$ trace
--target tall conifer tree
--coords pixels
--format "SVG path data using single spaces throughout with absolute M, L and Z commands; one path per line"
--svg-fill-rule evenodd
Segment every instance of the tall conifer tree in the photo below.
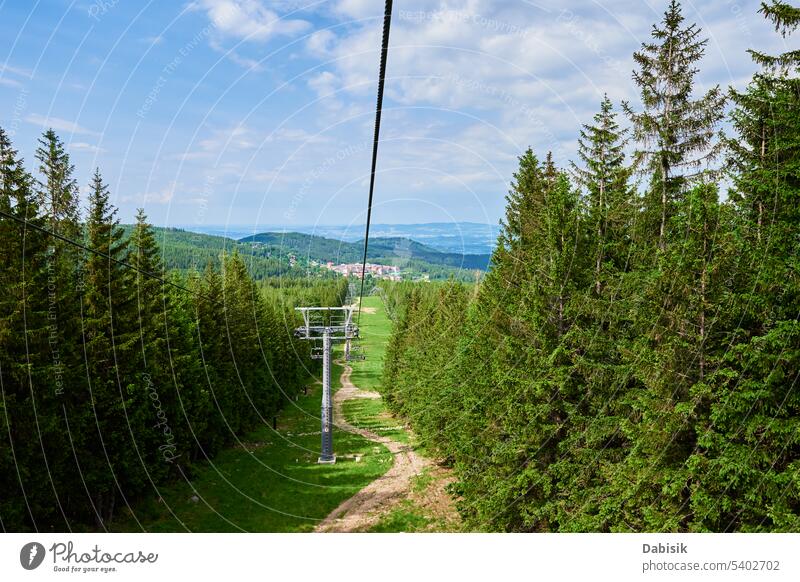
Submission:
M 636 164 L 650 172 L 651 182 L 646 201 L 648 238 L 657 233 L 659 250 L 665 249 L 668 236 L 666 230 L 668 221 L 672 213 L 672 206 L 694 179 L 703 173 L 703 166 L 710 162 L 719 154 L 721 143 L 715 141 L 716 130 L 724 115 L 725 97 L 718 85 L 697 99 L 693 99 L 694 81 L 698 70 L 695 65 L 704 55 L 707 39 L 700 39 L 701 30 L 695 23 L 685 27 L 680 4 L 677 0 L 671 0 L 660 25 L 654 25 L 651 34 L 654 41 L 643 43 L 640 51 L 634 53 L 634 59 L 639 68 L 633 72 L 633 77 L 640 90 L 643 110 L 637 113 L 629 103 L 622 104 L 633 125 L 633 137 L 639 145 L 636 155 Z

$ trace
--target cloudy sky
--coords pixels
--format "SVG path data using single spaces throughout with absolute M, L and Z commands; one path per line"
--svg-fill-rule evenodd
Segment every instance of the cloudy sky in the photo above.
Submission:
M 136 207 L 143 207 L 157 225 L 356 224 L 364 222 L 383 7 L 382 0 L 196 0 L 188 3 L 126 0 L 0 2 L 0 122 L 31 167 L 37 137 L 44 127 L 54 127 L 68 145 L 82 185 L 98 165 L 109 183 L 124 222 L 131 220 Z M 604 91 L 615 101 L 638 99 L 631 82 L 632 54 L 648 37 L 651 25 L 661 17 L 667 1 L 395 0 L 374 220 L 381 223 L 452 221 L 497 222 L 518 155 L 529 146 L 541 154 L 551 149 L 561 165 L 574 157 L 577 127 L 592 118 Z M 716 84 L 744 86 L 754 69 L 745 50 L 750 47 L 775 52 L 786 45 L 757 13 L 758 2 L 747 0 L 684 3 L 686 20 L 698 22 L 710 42 L 699 74 L 700 89 Z

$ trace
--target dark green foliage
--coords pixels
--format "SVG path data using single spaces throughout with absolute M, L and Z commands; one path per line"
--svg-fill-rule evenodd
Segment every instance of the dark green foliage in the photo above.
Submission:
M 432 284 L 379 282 L 379 291 L 394 328 L 385 355 L 382 389 L 389 404 L 410 421 L 423 444 L 455 469 L 454 493 L 467 528 L 495 531 L 799 531 L 800 519 L 800 87 L 797 50 L 774 56 L 750 51 L 762 68 L 744 92 L 731 91 L 733 138 L 715 141 L 724 102 L 719 87 L 693 99 L 696 67 L 706 48 L 696 25 L 685 26 L 678 2 L 672 2 L 635 60 L 644 109 L 637 113 L 625 104 L 631 131 L 618 126 L 611 102 L 605 97 L 592 123 L 583 126 L 571 179 L 548 155 L 543 162 L 529 149 L 519 158 L 490 271 L 474 287 L 454 280 Z M 347 244 L 300 235 L 259 235 L 244 243 L 171 231 L 154 231 L 142 213 L 124 238 L 98 172 L 95 177 L 84 231 L 91 247 L 191 288 L 190 294 L 95 256 L 87 256 L 7 219 L 0 220 L 0 389 L 0 524 L 5 529 L 64 529 L 76 521 L 104 527 L 117 508 L 211 455 L 266 419 L 300 388 L 310 363 L 292 337 L 296 304 L 339 305 L 346 299 L 347 280 L 302 276 L 314 255 L 356 263 L 362 256 Z M 71 164 L 58 137 L 48 131 L 37 153 L 42 175 L 37 187 L 0 130 L 0 208 L 7 213 L 76 236 L 81 234 Z M 371 245 L 376 258 L 430 262 L 430 249 L 389 240 Z M 759 11 L 786 37 L 800 25 L 800 9 L 772 0 Z M 731 188 L 725 197 L 709 164 L 724 145 Z M 629 134 L 637 146 L 632 164 L 623 155 Z M 641 193 L 630 183 L 634 168 L 644 176 Z M 288 251 L 295 254 L 300 267 L 288 268 Z M 452 269 L 452 257 L 439 257 L 441 268 Z
M 85 221 L 81 225 L 72 167 L 59 139 L 49 130 L 37 152 L 41 174 L 38 186 L 22 165 L 4 132 L 0 131 L 0 208 L 7 214 L 70 237 L 76 237 L 99 254 L 87 252 L 5 217 L 0 222 L 0 412 L 0 526 L 6 531 L 35 530 L 106 529 L 113 517 L 138 498 L 157 494 L 157 487 L 171 479 L 190 477 L 194 460 L 207 459 L 255 427 L 271 424 L 271 416 L 299 392 L 318 363 L 307 358 L 308 348 L 294 339 L 295 303 L 341 305 L 348 285 L 344 279 L 264 280 L 264 289 L 257 287 L 245 258 L 234 251 L 219 257 L 221 269 L 209 264 L 201 275 L 189 268 L 186 275 L 165 269 L 156 233 L 141 211 L 126 237 L 99 171 L 93 175 Z M 193 292 L 167 285 L 155 277 L 164 278 Z
M 630 240 L 625 236 L 634 214 L 634 197 L 629 183 L 631 168 L 626 165 L 624 150 L 626 143 L 625 130 L 620 129 L 610 100 L 604 95 L 600 110 L 595 116 L 593 125 L 584 125 L 580 133 L 578 156 L 583 167 L 572 164 L 576 180 L 586 190 L 588 221 L 592 231 L 587 234 L 593 248 L 591 253 L 594 257 L 595 291 L 600 296 L 604 286 L 604 278 L 609 274 L 624 271 L 629 260 Z
M 798 323 L 800 312 L 800 131 L 800 81 L 796 75 L 800 58 L 796 51 L 773 57 L 751 51 L 755 61 L 764 66 L 744 92 L 731 92 L 735 107 L 731 117 L 740 139 L 730 141 L 730 158 L 734 186 L 729 195 L 736 211 L 740 270 L 730 299 L 732 312 L 730 340 L 715 374 L 710 378 L 709 417 L 699 431 L 699 448 L 691 462 L 715 477 L 697 485 L 692 501 L 697 529 L 759 531 L 770 529 L 795 532 L 800 526 L 800 465 L 800 399 L 797 388 L 800 377 L 800 341 Z M 800 9 L 775 0 L 762 4 L 761 11 L 785 37 L 795 30 L 800 22 Z M 712 503 L 721 496 L 725 503 Z
M 780 33 L 784 38 L 788 36 L 800 26 L 800 8 L 779 0 L 771 0 L 767 2 L 762 2 L 759 12 L 774 25 L 776 32 Z M 780 70 L 787 72 L 797 71 L 800 61 L 800 50 L 794 50 L 778 55 L 769 55 L 753 50 L 748 50 L 755 62 L 774 72 Z
M 257 280 L 272 277 L 285 277 L 290 278 L 305 277 L 309 274 L 309 270 L 299 265 L 291 266 L 286 256 L 281 256 L 266 249 L 257 249 L 225 237 L 194 233 L 174 228 L 152 228 L 152 235 L 158 247 L 159 259 L 167 270 L 175 270 L 187 275 L 193 271 L 200 271 L 209 263 L 220 271 L 222 267 L 222 258 L 226 255 L 238 250 L 244 257 L 252 277 Z M 136 228 L 136 224 L 123 226 L 126 236 L 131 238 Z M 327 273 L 311 270 L 312 274 L 324 277 Z
M 22 230 L 11 220 L 3 218 L 0 222 L 0 289 L 0 358 L 0 483 L 0 517 L 4 528 L 13 528 L 25 523 L 41 528 L 50 523 L 60 523 L 59 503 L 47 471 L 48 467 L 63 472 L 63 464 L 68 460 L 59 426 L 58 396 L 67 380 L 61 353 L 58 332 L 50 315 L 55 312 L 56 285 L 52 246 L 36 230 L 26 228 Z M 0 210 L 42 227 L 47 220 L 41 215 L 32 177 L 25 170 L 4 131 L 0 127 Z M 46 390 L 34 390 L 45 383 Z
M 635 160 L 648 182 L 640 194 L 629 185 L 631 170 L 624 157 L 625 131 L 617 126 L 610 101 L 605 98 L 593 123 L 582 128 L 574 174 L 581 196 L 548 157 L 543 165 L 529 150 L 519 160 L 491 269 L 473 294 L 459 288 L 386 285 L 385 301 L 396 316 L 384 367 L 383 389 L 390 405 L 409 419 L 423 442 L 454 467 L 460 510 L 469 529 L 510 531 L 797 531 L 800 526 L 800 271 L 800 97 L 796 51 L 773 58 L 754 55 L 764 67 L 744 93 L 732 92 L 735 137 L 726 141 L 732 190 L 721 202 L 715 173 L 703 167 L 722 147 L 712 138 L 723 111 L 718 87 L 693 101 L 695 66 L 706 46 L 696 25 L 684 26 L 678 3 L 672 1 L 650 44 L 635 56 L 640 68 L 634 77 L 642 92 L 645 111 L 636 114 L 627 105 L 638 147 Z M 775 0 L 760 9 L 786 35 L 800 22 L 798 9 Z
M 453 269 L 476 270 L 483 270 L 487 268 L 489 260 L 488 255 L 475 255 L 443 252 L 414 241 L 404 238 L 378 237 L 370 240 L 368 260 L 374 263 L 399 265 L 405 268 L 410 264 L 425 265 L 435 273 L 438 265 L 444 273 L 453 274 Z M 363 240 L 351 243 L 317 236 L 298 233 L 264 233 L 240 239 L 241 243 L 249 244 L 259 253 L 268 252 L 275 256 L 295 255 L 298 260 L 302 258 L 319 261 L 331 261 L 339 263 L 360 263 L 363 258 Z
M 352 263 L 360 263 L 363 257 L 363 241 L 354 243 L 297 233 L 263 233 L 237 240 L 224 237 L 190 232 L 175 228 L 154 228 L 154 235 L 161 250 L 161 258 L 166 268 L 187 274 L 193 270 L 201 270 L 208 262 L 221 269 L 221 256 L 239 251 L 253 278 L 258 281 L 271 278 L 292 279 L 305 279 L 309 278 L 332 279 L 338 276 L 320 265 L 328 261 Z M 444 281 L 451 277 L 464 281 L 472 281 L 487 268 L 490 256 L 442 252 L 405 238 L 377 238 L 370 241 L 370 262 L 397 265 L 411 276 L 427 275 L 432 280 Z M 133 232 L 134 225 L 123 225 L 127 237 Z

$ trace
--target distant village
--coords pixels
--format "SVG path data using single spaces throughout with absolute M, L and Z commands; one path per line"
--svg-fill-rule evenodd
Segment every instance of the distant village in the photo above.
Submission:
M 322 262 L 318 262 L 314 260 L 310 260 L 309 265 L 313 267 L 318 267 L 332 271 L 346 277 L 355 277 L 359 279 L 363 278 L 362 263 L 336 264 L 332 261 Z M 386 265 L 367 263 L 365 269 L 367 274 L 374 278 L 393 281 L 402 281 L 404 276 L 399 266 L 392 265 Z M 416 282 L 429 282 L 431 277 L 427 274 L 419 274 L 410 279 Z M 290 266 L 295 267 L 298 263 L 296 255 L 290 253 L 288 256 Z
M 385 265 L 366 263 L 365 272 L 374 278 L 395 281 L 399 281 L 403 279 L 399 267 L 391 265 Z M 347 277 L 352 277 L 363 278 L 364 274 L 361 263 L 340 264 L 334 264 L 331 260 L 323 265 L 329 270 L 333 271 Z

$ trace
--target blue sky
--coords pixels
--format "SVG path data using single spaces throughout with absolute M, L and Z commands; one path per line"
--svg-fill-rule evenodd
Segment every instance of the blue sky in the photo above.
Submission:
M 383 6 L 381 0 L 197 0 L 193 2 L 104 0 L 0 1 L 0 122 L 31 167 L 37 138 L 44 127 L 53 126 L 68 145 L 81 183 L 86 185 L 93 167 L 100 166 L 124 221 L 131 221 L 136 207 L 143 207 L 156 225 L 359 224 L 364 222 Z M 663 12 L 667 1 L 597 2 L 502 0 L 397 0 L 395 4 L 374 220 L 381 223 L 469 221 L 495 223 L 502 214 L 506 192 L 519 155 L 529 144 L 540 155 L 551 149 L 561 165 L 573 158 L 578 125 L 589 121 L 605 91 L 615 102 L 638 99 L 630 78 L 632 55 Z M 744 86 L 755 68 L 744 50 L 752 47 L 776 53 L 786 45 L 758 14 L 756 1 L 719 0 L 684 4 L 686 19 L 698 22 L 710 40 L 699 78 L 701 89 L 715 84 Z

